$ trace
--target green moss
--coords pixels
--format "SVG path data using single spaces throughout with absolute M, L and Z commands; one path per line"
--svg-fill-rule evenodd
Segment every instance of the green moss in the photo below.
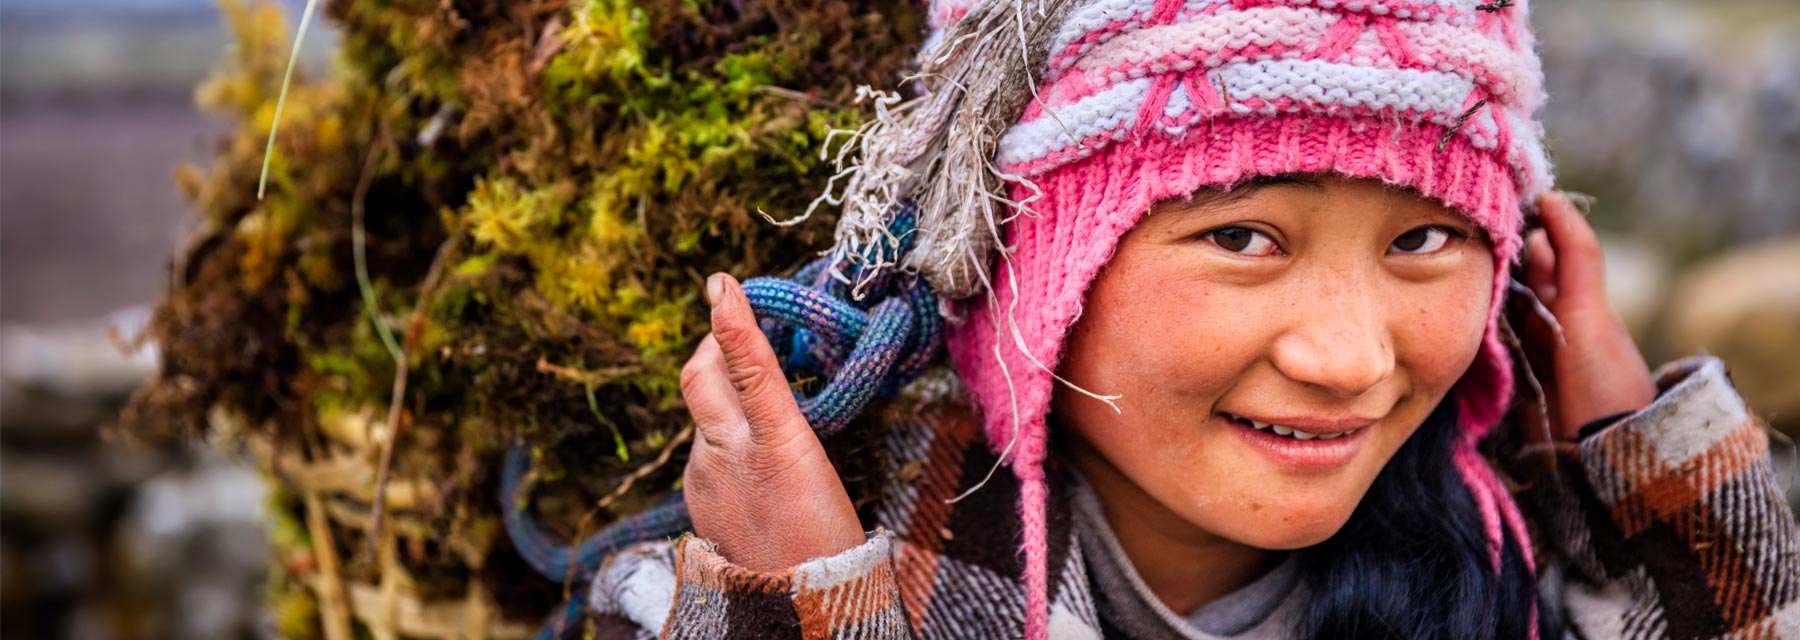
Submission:
M 269 613 L 274 628 L 278 637 L 290 639 L 306 639 L 319 637 L 319 610 L 316 598 L 306 586 L 291 584 L 272 575 L 266 588 Z
M 485 249 L 489 248 L 502 252 L 516 253 L 530 250 L 532 242 L 551 236 L 562 220 L 574 187 L 565 183 L 536 188 L 523 188 L 516 179 L 503 178 L 490 180 L 478 178 L 467 205 L 460 214 L 468 226 L 471 237 Z
M 265 199 L 253 197 L 291 29 L 272 5 L 223 0 L 224 15 L 238 42 L 198 96 L 202 103 L 238 119 L 210 168 L 180 174 L 203 220 L 178 282 L 157 309 L 151 332 L 166 354 L 163 375 L 129 409 L 124 426 L 149 439 L 204 429 L 206 411 L 221 404 L 244 414 L 256 434 L 291 450 L 317 453 L 319 416 L 389 406 L 397 366 L 373 323 L 379 319 L 405 340 L 411 374 L 399 408 L 411 427 L 397 443 L 395 477 L 429 477 L 445 502 L 409 515 L 429 521 L 445 538 L 421 541 L 403 562 L 446 595 L 472 571 L 448 550 L 489 547 L 500 508 L 493 496 L 500 455 L 516 436 L 536 451 L 540 520 L 568 535 L 614 483 L 657 454 L 688 422 L 678 389 L 679 366 L 708 327 L 699 278 L 717 270 L 748 277 L 796 266 L 830 238 L 829 214 L 789 228 L 765 224 L 758 210 L 784 218 L 803 209 L 830 177 L 818 151 L 830 129 L 855 127 L 864 115 L 848 106 L 858 83 L 889 87 L 899 78 L 922 27 L 912 6 L 882 1 L 744 2 L 671 0 L 522 3 L 497 0 L 331 0 L 323 8 L 342 36 L 339 58 L 330 77 L 298 73 L 283 112 Z M 559 584 L 533 582 L 510 554 L 494 554 L 479 573 L 509 615 L 533 617 L 561 596 Z M 589 531 L 654 500 L 679 482 L 679 455 L 587 524 Z M 354 276 L 351 240 L 356 206 L 362 205 L 370 303 Z M 305 618 L 298 599 L 281 616 Z

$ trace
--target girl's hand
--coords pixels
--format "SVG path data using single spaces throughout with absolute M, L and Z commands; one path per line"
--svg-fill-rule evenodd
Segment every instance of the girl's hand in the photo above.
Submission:
M 1585 424 L 1604 417 L 1645 408 L 1656 398 L 1656 388 L 1649 370 L 1624 324 L 1606 299 L 1603 256 L 1595 233 L 1569 198 L 1557 191 L 1538 200 L 1542 227 L 1526 236 L 1525 281 L 1562 326 L 1561 342 L 1549 323 L 1534 315 L 1526 323 L 1527 350 L 1544 391 L 1554 438 L 1574 441 Z
M 696 534 L 715 543 L 723 557 L 752 571 L 779 572 L 816 557 L 834 555 L 863 543 L 866 538 L 849 497 L 820 442 L 801 413 L 772 350 L 738 282 L 722 272 L 709 278 L 706 285 L 713 329 L 681 371 L 681 389 L 698 431 L 684 474 L 686 501 Z

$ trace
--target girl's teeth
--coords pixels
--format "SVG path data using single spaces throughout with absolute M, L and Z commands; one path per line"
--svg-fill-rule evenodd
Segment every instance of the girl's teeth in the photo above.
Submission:
M 1331 434 L 1315 434 L 1277 425 L 1246 419 L 1242 419 L 1256 429 L 1304 441 L 1313 439 L 1328 440 L 1339 438 L 1353 434 L 1357 430 L 1353 430 Z

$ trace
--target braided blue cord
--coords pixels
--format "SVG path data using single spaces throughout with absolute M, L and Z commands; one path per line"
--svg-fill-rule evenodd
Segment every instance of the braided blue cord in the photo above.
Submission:
M 509 450 L 503 467 L 501 501 L 506 510 L 503 519 L 509 535 L 519 555 L 540 574 L 559 582 L 568 579 L 586 580 L 591 577 L 606 557 L 629 545 L 639 542 L 678 536 L 692 527 L 679 489 L 649 510 L 617 521 L 575 546 L 564 545 L 537 524 L 528 510 L 528 487 L 523 480 L 530 468 L 530 455 L 527 448 L 516 442 Z
M 534 636 L 534 640 L 571 640 L 582 637 L 585 630 L 583 624 L 587 616 L 582 596 L 577 595 L 572 597 L 551 614 Z
M 791 377 L 817 377 L 829 379 L 824 388 L 812 396 L 794 392 L 803 415 L 822 438 L 840 432 L 876 398 L 892 396 L 926 369 L 942 347 L 944 328 L 936 296 L 917 275 L 890 270 L 866 282 L 860 300 L 831 271 L 831 258 L 820 258 L 801 268 L 792 279 L 753 278 L 742 286 L 786 373 Z M 530 454 L 517 440 L 508 452 L 502 472 L 501 500 L 507 532 L 520 556 L 539 573 L 553 580 L 590 579 L 606 557 L 633 543 L 674 537 L 692 528 L 680 490 L 648 511 L 620 520 L 574 546 L 561 544 L 531 518 L 527 483 L 523 481 L 530 467 Z M 540 640 L 568 638 L 586 617 L 578 595 L 561 607 L 537 634 Z M 904 256 L 914 231 L 914 212 L 903 208 L 890 227 L 896 256 Z
M 764 329 L 782 357 L 783 368 L 793 377 L 838 375 L 845 366 L 848 353 L 855 346 L 896 350 L 899 358 L 872 397 L 890 397 L 925 370 L 941 350 L 944 327 L 936 296 L 916 275 L 890 268 L 868 282 L 861 297 L 851 294 L 850 285 L 833 276 L 831 259 L 818 259 L 801 268 L 792 279 L 758 278 L 746 282 L 744 287 L 759 315 L 777 322 L 765 322 Z M 881 303 L 898 297 L 907 301 L 914 323 L 908 328 L 903 345 L 895 347 L 892 335 L 883 334 L 873 338 L 878 344 L 862 345 L 862 328 L 878 312 Z M 898 242 L 890 248 L 896 261 L 910 250 L 916 217 L 911 209 L 903 209 L 890 226 L 890 235 Z M 823 424 L 840 426 L 846 416 L 830 414 L 812 422 L 816 430 Z M 863 279 L 865 265 L 858 263 L 852 282 Z M 866 400 L 856 405 L 852 415 L 866 405 Z
M 821 436 L 834 435 L 855 418 L 876 394 L 889 386 L 889 376 L 914 330 L 914 311 L 906 299 L 892 298 L 885 299 L 871 312 L 865 312 L 846 302 L 786 280 L 758 278 L 745 282 L 744 290 L 752 305 L 762 317 L 794 326 L 838 350 L 844 345 L 852 345 L 850 353 L 836 367 L 836 373 L 819 393 L 809 397 L 796 393 L 802 413 Z

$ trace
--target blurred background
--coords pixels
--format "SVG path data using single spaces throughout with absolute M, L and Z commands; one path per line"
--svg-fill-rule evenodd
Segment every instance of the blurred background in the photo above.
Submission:
M 205 161 L 231 123 L 195 109 L 194 91 L 232 43 L 211 0 L 5 0 L 0 3 L 0 636 L 11 638 L 231 638 L 267 636 L 260 612 L 267 561 L 260 478 L 248 467 L 195 447 L 156 451 L 114 444 L 103 428 L 155 364 L 154 348 L 122 350 L 167 282 L 168 268 L 194 218 L 171 179 L 177 163 Z M 313 32 L 305 61 L 312 70 L 327 67 L 332 39 L 328 29 Z M 295 17 L 305 0 L 283 3 Z
M 207 161 L 228 125 L 195 109 L 192 92 L 231 45 L 211 0 L 0 0 L 0 636 L 23 638 L 241 638 L 273 635 L 260 603 L 267 566 L 262 481 L 252 469 L 194 446 L 160 451 L 121 445 L 103 428 L 155 363 L 154 345 L 125 348 L 165 283 L 192 217 L 171 176 L 178 163 Z M 1790 0 L 1688 2 L 1567 0 L 1534 4 L 1552 99 L 1545 116 L 1563 187 L 1597 196 L 1590 216 L 1605 236 L 1612 298 L 1653 363 L 1705 350 L 1723 356 L 1751 406 L 1788 434 L 1800 433 L 1800 309 L 1800 6 Z M 333 36 L 326 27 L 310 33 L 302 64 L 317 73 L 329 70 Z M 282 0 L 294 17 L 304 1 Z

